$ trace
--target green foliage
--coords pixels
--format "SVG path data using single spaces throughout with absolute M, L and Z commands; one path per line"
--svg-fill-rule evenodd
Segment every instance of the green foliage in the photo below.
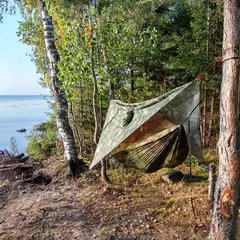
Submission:
M 222 29 L 222 7 L 213 2 L 205 0 L 207 1 L 198 2 L 195 6 L 188 7 L 184 10 L 180 9 L 183 15 L 186 10 L 190 20 L 189 30 L 185 32 L 181 41 L 178 45 L 177 54 L 176 56 L 170 56 L 170 63 L 174 68 L 183 69 L 191 78 L 195 77 L 204 70 L 209 63 L 210 62 L 221 55 Z
M 126 102 L 147 100 L 163 93 L 179 85 L 193 80 L 205 69 L 208 64 L 221 55 L 222 29 L 222 6 L 210 0 L 183 1 L 163 0 L 146 1 L 126 0 L 120 2 L 111 0 L 100 1 L 97 7 L 89 6 L 94 2 L 69 0 L 46 1 L 48 10 L 54 22 L 56 46 L 60 55 L 59 70 L 58 74 L 63 86 L 67 99 L 72 105 L 71 114 L 75 137 L 81 149 L 93 148 L 92 140 L 94 123 L 92 97 L 93 93 L 92 57 L 94 61 L 94 70 L 96 74 L 98 90 L 97 105 L 101 126 L 109 103 L 110 90 L 114 92 L 115 97 Z M 19 26 L 19 34 L 21 41 L 32 47 L 32 59 L 36 65 L 37 70 L 42 76 L 41 83 L 51 89 L 49 82 L 49 72 L 43 36 L 43 30 L 39 8 L 34 0 L 21 1 L 22 12 L 25 19 Z M 209 71 L 203 81 L 207 82 L 220 68 L 220 64 Z M 215 76 L 210 86 L 215 92 L 219 87 L 219 77 Z
M 44 132 L 31 131 L 31 133 L 26 137 L 29 141 L 28 145 L 26 150 L 31 157 L 36 160 L 42 160 L 47 157 L 54 153 L 56 150 L 57 135 L 57 131 L 56 122 L 54 118 L 53 117 L 50 121 L 45 124 L 46 131 Z

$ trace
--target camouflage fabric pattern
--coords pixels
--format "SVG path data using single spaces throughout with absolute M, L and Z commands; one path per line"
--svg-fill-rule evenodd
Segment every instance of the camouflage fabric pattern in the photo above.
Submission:
M 199 81 L 195 80 L 195 81 L 188 83 L 173 90 L 159 97 L 140 103 L 129 104 L 116 100 L 111 101 L 107 114 L 103 129 L 93 160 L 91 164 L 91 168 L 101 161 L 104 157 L 113 152 L 126 139 L 156 114 L 160 114 L 164 116 L 172 123 L 176 125 L 183 125 L 186 134 L 189 150 L 190 153 L 202 161 L 202 154 L 199 129 L 199 102 L 200 98 Z

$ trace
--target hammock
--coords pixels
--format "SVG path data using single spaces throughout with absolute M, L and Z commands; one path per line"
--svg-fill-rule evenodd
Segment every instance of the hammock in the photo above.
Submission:
M 110 154 L 126 165 L 136 168 L 144 172 L 149 173 L 154 172 L 164 167 L 168 167 L 173 168 L 182 163 L 186 158 L 189 152 L 202 161 L 202 153 L 199 128 L 199 118 L 200 112 L 199 105 L 200 95 L 199 86 L 200 82 L 196 80 L 179 87 L 165 94 L 154 99 L 139 103 L 129 104 L 116 100 L 111 101 L 97 148 L 92 162 L 90 168 L 91 168 L 101 161 L 106 155 Z
M 184 129 L 182 125 L 177 125 L 169 129 L 163 131 L 152 136 L 141 142 L 130 145 L 123 150 L 116 153 L 112 155 L 127 166 L 135 168 L 143 172 L 147 173 L 151 173 L 165 167 L 169 168 L 173 168 L 181 164 L 186 158 L 189 152 L 189 148 L 187 142 L 187 138 Z

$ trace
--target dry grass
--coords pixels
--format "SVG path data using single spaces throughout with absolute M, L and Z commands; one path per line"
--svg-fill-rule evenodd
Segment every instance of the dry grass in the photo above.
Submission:
M 210 212 L 207 202 L 207 182 L 200 178 L 194 183 L 183 181 L 177 184 L 168 184 L 161 181 L 162 170 L 150 176 L 122 169 L 110 171 L 110 177 L 114 183 L 106 187 L 100 182 L 98 173 L 92 171 L 75 181 L 67 180 L 63 174 L 64 164 L 60 159 L 51 158 L 43 164 L 47 167 L 42 171 L 50 172 L 53 177 L 53 181 L 50 185 L 45 186 L 6 182 L 0 186 L 1 213 L 0 218 L 0 239 L 7 240 L 22 239 L 26 240 L 35 239 L 56 239 L 105 240 L 109 239 L 114 240 L 138 240 L 205 239 L 209 230 Z M 180 168 L 184 173 L 188 173 L 188 169 L 183 164 Z M 194 175 L 201 170 L 193 168 Z M 191 198 L 193 202 L 192 207 Z

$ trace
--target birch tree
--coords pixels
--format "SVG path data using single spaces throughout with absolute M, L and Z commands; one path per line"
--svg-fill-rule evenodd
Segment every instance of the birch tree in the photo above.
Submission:
M 49 59 L 50 76 L 52 87 L 53 94 L 55 99 L 56 111 L 57 127 L 63 143 L 64 157 L 68 164 L 69 169 L 69 173 L 74 177 L 76 176 L 78 170 L 83 171 L 85 167 L 84 163 L 78 159 L 77 149 L 76 148 L 74 139 L 73 132 L 70 126 L 68 116 L 68 103 L 64 95 L 64 90 L 63 92 L 62 84 L 58 76 L 59 71 L 58 66 L 58 62 L 60 61 L 60 57 L 56 47 L 54 36 L 54 28 L 52 18 L 49 14 L 47 10 L 45 1 L 41 1 L 40 3 L 42 15 L 43 24 L 44 28 L 44 36 L 48 61 Z
M 239 165 L 237 145 L 237 138 L 238 106 L 237 99 L 238 95 L 237 91 L 238 85 L 238 51 L 239 47 L 238 30 L 238 24 L 237 20 L 238 16 L 238 0 L 224 0 L 224 20 L 223 41 L 223 45 L 222 49 L 223 53 L 223 60 L 221 94 L 220 101 L 220 132 L 218 145 L 219 151 L 219 174 L 216 187 L 210 234 L 210 239 L 215 240 L 236 239 L 239 201 L 238 197 L 239 187 Z

